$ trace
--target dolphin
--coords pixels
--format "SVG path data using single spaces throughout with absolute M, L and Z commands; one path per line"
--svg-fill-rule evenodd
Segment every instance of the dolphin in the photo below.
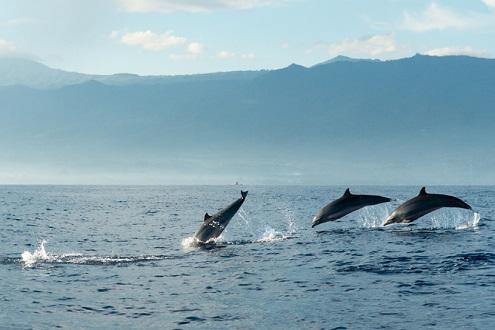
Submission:
M 343 195 L 336 200 L 331 202 L 318 211 L 312 222 L 312 227 L 330 221 L 334 221 L 341 218 L 350 213 L 367 206 L 374 205 L 391 201 L 390 198 L 374 195 L 358 195 L 352 194 L 348 187 Z
M 202 243 L 206 243 L 210 242 L 220 236 L 223 231 L 244 202 L 247 195 L 248 191 L 241 191 L 241 197 L 228 206 L 212 216 L 210 216 L 207 212 L 204 216 L 204 222 L 195 234 L 194 236 L 198 242 Z
M 423 216 L 438 209 L 445 207 L 451 207 L 467 209 L 472 209 L 471 206 L 460 199 L 453 196 L 438 194 L 433 194 L 427 193 L 425 187 L 422 187 L 418 195 L 402 204 L 392 212 L 384 222 L 384 226 L 394 223 L 410 223 Z

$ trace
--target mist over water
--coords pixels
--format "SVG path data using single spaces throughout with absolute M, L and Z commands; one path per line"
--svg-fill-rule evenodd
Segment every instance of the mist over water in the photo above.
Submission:
M 3 228 L 0 232 L 0 275 L 2 279 L 0 294 L 0 324 L 5 327 L 18 328 L 88 327 L 98 328 L 257 328 L 261 326 L 277 328 L 382 328 L 387 329 L 429 327 L 490 328 L 495 320 L 494 284 L 495 260 L 494 247 L 495 187 L 429 187 L 428 191 L 456 195 L 472 205 L 475 212 L 459 209 L 438 210 L 410 224 L 382 227 L 384 219 L 399 204 L 418 193 L 420 187 L 351 187 L 354 193 L 372 193 L 394 198 L 393 202 L 364 208 L 337 221 L 311 228 L 311 219 L 320 207 L 342 194 L 346 187 L 241 187 L 250 191 L 245 203 L 215 244 L 202 248 L 196 245 L 192 236 L 202 223 L 204 212 L 212 214 L 238 198 L 240 188 L 233 186 L 142 187 L 0 186 L 0 216 Z

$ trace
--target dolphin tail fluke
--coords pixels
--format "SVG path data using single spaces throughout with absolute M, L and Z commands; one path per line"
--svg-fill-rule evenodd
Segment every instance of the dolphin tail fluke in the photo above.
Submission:
M 247 195 L 248 193 L 248 191 L 242 191 L 241 189 L 241 195 L 244 200 Z

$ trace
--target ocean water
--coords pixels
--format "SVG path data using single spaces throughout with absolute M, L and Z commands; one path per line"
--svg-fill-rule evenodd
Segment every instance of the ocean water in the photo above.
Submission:
M 0 186 L 0 328 L 35 329 L 67 328 L 246 329 L 405 329 L 434 328 L 493 329 L 495 322 L 495 187 L 428 187 L 428 191 L 456 195 L 472 205 L 477 213 L 459 209 L 439 210 L 409 225 L 380 226 L 384 219 L 393 208 L 418 193 L 420 187 L 352 187 L 352 192 L 378 194 L 397 199 L 391 203 L 373 206 L 354 213 L 338 221 L 311 228 L 311 218 L 320 207 L 343 193 L 345 187 L 193 186 L 122 187 L 92 186 Z M 215 247 L 202 249 L 192 246 L 190 237 L 201 224 L 205 212 L 213 213 L 239 197 L 241 188 L 250 190 L 247 200 Z

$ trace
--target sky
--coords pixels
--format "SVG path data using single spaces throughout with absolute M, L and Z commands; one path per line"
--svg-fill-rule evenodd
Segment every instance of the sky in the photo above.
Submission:
M 394 0 L 144 0 L 0 0 L 0 56 L 31 58 L 56 68 L 72 71 L 99 74 L 126 73 L 149 74 L 187 74 L 224 71 L 270 69 L 284 67 L 292 63 L 310 66 L 339 55 L 363 58 L 393 59 L 411 56 L 417 53 L 436 55 L 464 54 L 482 57 L 495 57 L 495 0 L 452 0 L 448 1 Z

